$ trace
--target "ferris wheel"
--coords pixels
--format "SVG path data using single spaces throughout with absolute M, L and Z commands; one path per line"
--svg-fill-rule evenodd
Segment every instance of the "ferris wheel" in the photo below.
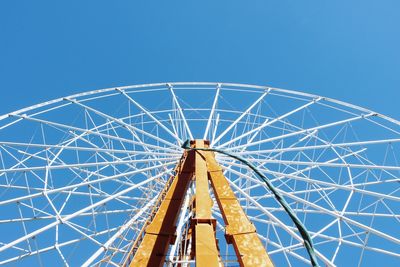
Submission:
M 306 229 L 312 241 L 316 258 L 321 266 L 400 266 L 400 125 L 399 121 L 361 107 L 320 96 L 263 86 L 223 83 L 186 83 L 182 82 L 127 86 L 91 91 L 53 100 L 0 116 L 0 265 L 21 266 L 140 266 L 139 261 L 163 242 L 163 253 L 156 254 L 163 266 L 195 266 L 201 258 L 216 259 L 218 266 L 247 266 L 254 252 L 268 260 L 252 266 L 309 266 L 311 262 L 301 234 L 286 211 L 267 185 L 245 163 L 221 153 L 199 152 L 181 147 L 188 139 L 192 148 L 201 147 L 215 148 L 245 159 L 265 175 Z

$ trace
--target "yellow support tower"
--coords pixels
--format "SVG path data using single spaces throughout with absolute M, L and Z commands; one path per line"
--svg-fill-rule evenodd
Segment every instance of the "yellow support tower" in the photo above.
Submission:
M 259 266 L 272 267 L 273 264 L 260 240 L 257 235 L 254 225 L 248 219 L 224 175 L 220 166 L 216 161 L 213 152 L 206 152 L 205 154 L 207 161 L 208 169 L 214 193 L 226 226 L 225 230 L 227 242 L 233 244 L 237 257 L 241 266 Z
M 175 235 L 176 228 L 175 226 L 179 213 L 188 185 L 191 180 L 193 174 L 194 156 L 194 152 L 189 152 L 184 155 L 183 163 L 178 164 L 176 169 L 177 173 L 172 182 L 153 219 L 150 224 L 146 227 L 144 236 L 137 250 L 134 254 L 134 257 L 129 266 L 133 267 L 142 266 L 163 266 L 168 248 Z
M 214 153 L 209 151 L 196 151 L 192 150 L 184 153 L 181 161 L 176 168 L 176 175 L 171 182 L 167 184 L 163 192 L 159 197 L 158 205 L 155 209 L 155 215 L 144 230 L 144 236 L 140 234 L 133 246 L 128 256 L 124 266 L 160 266 L 164 264 L 169 245 L 174 242 L 176 223 L 188 187 L 194 178 L 196 192 L 192 206 L 193 217 L 191 221 L 190 238 L 192 243 L 191 256 L 180 259 L 185 261 L 195 259 L 196 267 L 218 267 L 223 266 L 219 253 L 218 245 L 215 234 L 216 221 L 212 216 L 213 201 L 210 196 L 209 181 L 211 183 L 218 205 L 226 225 L 225 229 L 227 242 L 233 245 L 240 266 L 254 266 L 273 267 L 273 264 L 260 240 L 257 235 L 255 226 L 250 222 L 224 176 L 221 167 L 215 159 Z M 207 148 L 210 142 L 203 140 L 190 141 L 191 147 L 202 148 Z
M 195 229 L 194 233 L 195 241 L 195 254 L 196 266 L 200 267 L 203 266 L 216 267 L 220 266 L 219 252 L 217 246 L 215 236 L 215 231 L 216 221 L 212 217 L 212 213 L 211 211 L 213 204 L 210 194 L 206 159 L 204 155 L 208 152 L 200 151 L 196 151 L 195 160 L 195 176 L 196 186 L 195 209 L 195 218 L 191 220 Z M 196 140 L 195 147 L 200 148 L 204 148 L 204 140 Z

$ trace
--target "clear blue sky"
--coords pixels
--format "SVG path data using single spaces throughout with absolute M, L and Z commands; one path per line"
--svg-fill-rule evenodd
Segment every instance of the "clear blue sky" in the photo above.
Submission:
M 343 100 L 366 107 L 399 119 L 398 104 L 400 97 L 400 1 L 340 0 L 269 1 L 263 0 L 237 1 L 38 1 L 0 1 L 0 83 L 2 95 L 0 99 L 0 113 L 4 113 L 36 103 L 82 91 L 121 85 L 167 81 L 220 81 L 270 85 L 276 87 L 310 92 Z
M 118 0 L 66 1 L 0 0 L 0 115 L 27 106 L 83 91 L 124 85 L 170 81 L 211 81 L 256 84 L 303 91 L 347 101 L 399 119 L 400 83 L 400 0 L 394 0 L 233 0 L 177 1 L 173 0 L 151 1 Z

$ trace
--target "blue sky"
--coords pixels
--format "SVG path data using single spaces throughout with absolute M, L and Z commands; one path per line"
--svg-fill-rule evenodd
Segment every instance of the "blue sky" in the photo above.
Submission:
M 319 1 L 268 1 L 264 0 L 244 1 L 13 1 L 0 1 L 0 80 L 2 96 L 0 100 L 0 113 L 5 113 L 36 103 L 82 91 L 121 85 L 169 81 L 218 81 L 270 85 L 276 87 L 310 92 L 343 100 L 366 107 L 399 119 L 400 115 L 398 111 L 400 72 L 400 15 L 400 2 L 392 0 Z
M 84 91 L 133 84 L 173 81 L 211 81 L 256 84 L 308 92 L 343 100 L 400 119 L 399 105 L 400 95 L 400 0 L 341 0 L 329 1 L 325 0 L 279 1 L 264 0 L 242 1 L 233 0 L 205 1 L 134 1 L 130 0 L 108 1 L 3 1 L 0 5 L 0 115 L 34 104 Z

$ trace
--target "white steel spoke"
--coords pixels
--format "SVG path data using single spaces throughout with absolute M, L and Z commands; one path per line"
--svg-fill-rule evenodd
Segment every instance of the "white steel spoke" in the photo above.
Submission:
M 298 161 L 280 160 L 258 159 L 249 159 L 250 162 L 256 162 L 268 164 L 268 163 L 273 164 L 279 164 L 296 165 L 317 166 L 331 167 L 340 168 L 356 168 L 369 169 L 390 170 L 400 170 L 400 166 L 396 166 L 376 165 L 352 164 L 353 163 L 336 163 L 314 162 Z
M 265 150 L 261 150 L 257 151 L 257 153 L 262 154 L 266 154 L 276 152 L 292 152 L 294 151 L 313 150 L 331 148 L 344 148 L 353 146 L 357 146 L 374 145 L 396 143 L 400 142 L 400 139 L 388 139 L 384 140 L 379 140 L 361 141 L 357 142 L 339 143 L 332 143 L 320 145 L 317 145 L 313 146 L 313 145 L 301 147 L 280 148 L 280 149 L 277 148 Z M 245 151 L 241 152 L 236 152 L 236 154 L 245 155 L 249 154 L 250 155 L 256 153 L 253 151 Z
M 206 140 L 209 132 L 213 116 L 214 116 L 215 111 L 218 100 L 219 95 L 221 87 L 220 83 L 219 85 L 218 83 L 217 87 L 213 103 L 211 109 L 208 121 L 207 122 L 206 128 L 204 133 L 203 138 L 204 139 Z
M 216 147 L 219 148 L 225 147 L 255 132 L 257 132 L 270 125 L 278 121 L 280 121 L 293 114 L 300 111 L 300 110 L 304 109 L 317 102 L 321 100 L 321 98 L 317 98 L 308 103 L 288 112 L 278 117 L 273 119 L 274 120 L 267 121 L 258 127 L 246 132 L 241 135 L 231 139 L 231 140 L 224 143 Z
M 83 213 L 110 201 L 133 190 L 150 182 L 154 180 L 160 176 L 164 175 L 165 174 L 158 175 L 137 184 L 133 186 L 123 190 L 100 201 L 96 202 L 96 203 L 85 208 L 79 210 L 74 213 L 64 217 L 60 220 L 58 220 L 28 234 L 3 246 L 0 248 L 0 252 L 1 252 L 17 244 L 35 236 L 60 224 L 68 221 Z
M 69 130 L 82 132 L 84 134 L 91 134 L 120 141 L 137 145 L 143 145 L 143 143 L 124 138 L 122 138 L 98 132 L 93 129 L 84 129 L 77 127 L 62 124 L 49 121 L 35 118 L 29 117 L 25 115 L 22 116 L 18 115 L 11 115 L 13 116 L 20 117 L 24 119 L 34 121 L 56 127 L 67 129 Z M 146 143 L 145 146 L 149 148 L 158 149 L 160 149 L 168 151 L 177 152 L 167 147 L 162 147 Z
M 142 142 L 138 136 L 137 136 L 136 132 L 138 132 L 145 135 L 158 141 L 166 144 L 169 146 L 179 148 L 179 146 L 175 144 L 169 142 L 145 131 L 126 123 L 120 119 L 114 117 L 106 114 L 88 106 L 81 103 L 75 100 L 66 98 L 66 100 L 78 105 L 99 115 L 105 118 L 115 122 L 119 124 L 123 127 L 128 129 L 136 138 L 140 142 Z
M 53 189 L 49 189 L 45 191 L 46 194 L 50 194 L 57 193 L 63 191 L 93 184 L 104 182 L 110 180 L 114 180 L 118 178 L 133 175 L 140 173 L 142 173 L 149 170 L 157 169 L 161 167 L 164 167 L 169 165 L 176 164 L 176 162 L 169 162 L 171 163 L 166 163 L 161 165 L 157 165 L 152 167 L 145 168 L 116 175 L 110 176 L 104 178 L 82 182 L 78 184 L 74 184 L 66 186 Z M 41 193 L 37 193 L 33 194 L 6 200 L 0 202 L 0 206 L 15 202 L 19 202 L 28 199 L 30 199 L 42 196 L 44 194 L 42 191 Z M 161 175 L 158 175 L 154 177 L 158 177 Z
M 218 136 L 214 139 L 212 141 L 211 146 L 212 146 L 218 142 L 222 138 L 234 127 L 235 127 L 237 123 L 243 119 L 256 105 L 260 103 L 269 92 L 269 90 L 267 90 L 251 105 L 231 124 Z
M 377 235 L 381 237 L 391 241 L 397 244 L 400 244 L 400 239 L 397 239 L 389 235 L 382 232 L 369 227 L 352 219 L 345 217 L 345 216 L 334 211 L 332 211 L 318 205 L 296 196 L 295 195 L 279 189 L 277 189 L 281 194 L 296 201 L 297 202 L 303 203 L 308 206 L 321 211 L 332 216 L 336 217 L 349 223 L 360 228 Z M 248 176 L 247 177 L 248 179 L 252 179 L 254 181 L 258 181 Z M 241 175 L 245 176 L 247 175 L 243 174 Z
M 228 148 L 228 150 L 244 148 L 246 148 L 264 143 L 273 141 L 293 136 L 307 133 L 311 133 L 317 130 L 319 130 L 339 125 L 351 122 L 358 120 L 367 118 L 372 116 L 376 116 L 376 113 L 370 113 L 366 115 L 361 115 L 347 119 L 326 124 L 294 132 L 274 137 L 269 138 L 267 139 L 254 142 L 247 144 L 236 146 L 233 148 Z
M 155 122 L 161 127 L 168 133 L 172 136 L 177 140 L 178 144 L 182 143 L 182 140 L 175 134 L 170 131 L 170 129 L 169 129 L 156 118 L 147 110 L 137 102 L 130 97 L 125 91 L 118 88 L 116 89 L 123 94 L 126 97 L 141 110 L 147 115 Z
M 178 111 L 182 119 L 185 126 L 187 132 L 191 140 L 193 140 L 193 136 L 190 128 L 186 119 L 184 115 L 183 110 L 180 105 L 175 94 L 173 87 L 169 83 L 168 86 L 172 95 L 174 103 L 176 104 Z
M 125 231 L 141 216 L 154 204 L 157 198 L 158 197 L 155 197 L 152 199 L 137 213 L 126 223 L 110 238 L 94 253 L 92 255 L 82 266 L 88 266 L 95 260 L 103 253 L 107 250 L 108 250 L 111 244 Z

